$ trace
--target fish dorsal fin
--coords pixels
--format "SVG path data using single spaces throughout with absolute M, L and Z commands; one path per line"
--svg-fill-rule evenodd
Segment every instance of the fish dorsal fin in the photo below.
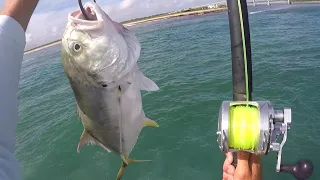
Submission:
M 154 127 L 159 127 L 159 125 L 157 124 L 158 123 L 150 119 L 146 118 L 143 124 L 143 127 L 149 126 Z
M 159 90 L 159 87 L 150 79 L 145 76 L 141 71 L 137 71 L 136 74 L 136 79 L 135 79 L 139 88 L 142 90 L 149 91 L 155 91 Z
M 104 148 L 104 149 L 110 153 L 112 151 L 110 150 L 104 146 L 90 135 L 86 130 L 84 130 L 80 138 L 80 140 L 78 144 L 77 151 L 79 153 L 83 146 L 83 145 L 88 144 L 99 145 Z

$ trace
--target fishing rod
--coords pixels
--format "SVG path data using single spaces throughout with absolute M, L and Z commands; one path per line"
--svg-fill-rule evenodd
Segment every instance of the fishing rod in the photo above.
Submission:
M 284 108 L 281 110 L 274 110 L 272 103 L 269 101 L 252 101 L 252 68 L 251 49 L 249 23 L 247 5 L 246 0 L 227 0 L 231 44 L 232 64 L 233 92 L 233 101 L 223 101 L 220 107 L 219 114 L 217 135 L 218 135 L 217 141 L 220 149 L 223 153 L 233 152 L 234 156 L 234 162 L 232 163 L 236 168 L 237 164 L 237 152 L 243 151 L 259 155 L 267 155 L 270 151 L 277 152 L 276 172 L 290 173 L 298 180 L 306 180 L 312 175 L 313 169 L 313 163 L 307 160 L 301 160 L 294 164 L 289 164 L 285 165 L 281 164 L 282 149 L 287 139 L 287 134 L 291 124 L 292 119 L 291 108 Z M 279 136 L 283 137 L 281 142 L 277 141 Z

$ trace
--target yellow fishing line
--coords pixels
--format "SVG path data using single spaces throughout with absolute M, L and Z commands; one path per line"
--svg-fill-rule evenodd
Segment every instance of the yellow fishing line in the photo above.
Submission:
M 230 108 L 229 117 L 230 117 L 229 122 L 229 148 L 241 150 L 255 150 L 259 140 L 260 132 L 260 113 L 258 108 L 246 105 L 239 105 L 235 106 L 231 106 Z

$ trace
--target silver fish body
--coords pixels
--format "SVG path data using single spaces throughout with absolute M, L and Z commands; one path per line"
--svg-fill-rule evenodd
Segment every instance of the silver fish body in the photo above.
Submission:
M 148 160 L 134 160 L 129 158 L 129 155 L 136 143 L 142 128 L 146 126 L 151 126 L 158 127 L 157 123 L 147 118 L 143 110 L 141 94 L 140 90 L 155 91 L 159 89 L 154 82 L 143 75 L 137 64 L 140 52 L 140 45 L 133 33 L 126 29 L 121 25 L 114 22 L 94 3 L 89 3 L 85 6 L 88 13 L 93 12 L 92 17 L 96 17 L 91 23 L 76 17 L 78 12 L 69 13 L 69 21 L 62 39 L 61 60 L 64 71 L 68 78 L 77 103 L 77 113 L 83 125 L 84 129 L 78 145 L 78 153 L 83 145 L 89 143 L 99 145 L 109 152 L 115 152 L 122 158 L 123 162 L 116 179 L 120 179 L 126 166 L 133 162 L 146 161 Z

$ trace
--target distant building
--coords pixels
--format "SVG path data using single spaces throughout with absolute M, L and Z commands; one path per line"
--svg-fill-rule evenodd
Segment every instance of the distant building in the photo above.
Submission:
M 218 8 L 218 5 L 217 4 L 213 4 L 208 6 L 209 9 Z

